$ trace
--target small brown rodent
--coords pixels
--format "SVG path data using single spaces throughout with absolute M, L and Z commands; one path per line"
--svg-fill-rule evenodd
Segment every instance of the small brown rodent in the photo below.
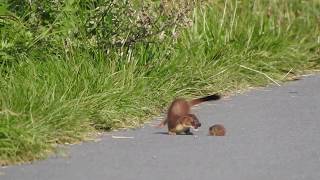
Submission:
M 216 125 L 212 125 L 209 129 L 209 135 L 214 136 L 225 136 L 226 134 L 226 130 L 224 126 L 220 124 L 214 124 Z

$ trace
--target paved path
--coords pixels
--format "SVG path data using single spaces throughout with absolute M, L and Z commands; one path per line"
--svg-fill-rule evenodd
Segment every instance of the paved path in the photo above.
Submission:
M 320 180 L 320 76 L 311 76 L 299 81 L 287 83 L 281 87 L 272 87 L 256 90 L 224 100 L 202 104 L 194 110 L 203 124 L 200 131 L 196 132 L 198 137 L 190 136 L 169 136 L 156 132 L 165 132 L 165 129 L 155 129 L 147 125 L 142 129 L 117 132 L 116 135 L 127 136 L 133 136 L 135 139 L 113 139 L 107 135 L 99 142 L 92 142 L 71 146 L 69 158 L 54 158 L 29 165 L 16 166 L 0 169 L 0 180 L 137 180 L 141 179 L 152 180 L 165 180 L 169 179 L 178 180 L 207 180 L 211 179 L 222 180 Z M 208 126 L 216 123 L 223 123 L 227 129 L 227 137 L 212 137 L 206 136 Z

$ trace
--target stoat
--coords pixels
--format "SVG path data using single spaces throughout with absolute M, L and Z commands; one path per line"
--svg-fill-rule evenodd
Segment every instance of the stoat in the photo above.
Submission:
M 186 100 L 181 98 L 175 99 L 171 104 L 168 110 L 166 119 L 160 123 L 160 124 L 156 127 L 161 128 L 168 124 L 168 133 L 172 135 L 178 133 L 185 132 L 186 134 L 190 134 L 190 128 L 192 128 L 196 129 L 201 126 L 201 124 L 198 119 L 194 114 L 191 114 L 191 107 L 206 101 L 217 100 L 221 98 L 221 96 L 217 94 L 213 94 L 215 95 L 212 95 L 196 99 L 189 101 Z

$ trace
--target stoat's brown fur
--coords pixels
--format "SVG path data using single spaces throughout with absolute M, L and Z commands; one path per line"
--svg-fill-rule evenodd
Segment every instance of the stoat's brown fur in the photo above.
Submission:
M 164 127 L 167 123 L 168 125 L 168 130 L 169 134 L 174 134 L 182 132 L 185 132 L 186 134 L 190 134 L 190 128 L 192 127 L 196 129 L 201 126 L 201 124 L 198 119 L 194 114 L 191 114 L 191 107 L 200 103 L 207 101 L 216 100 L 220 99 L 220 95 L 216 94 L 215 94 L 213 95 L 212 95 L 196 99 L 189 101 L 186 100 L 181 98 L 175 99 L 171 104 L 168 110 L 166 119 L 157 126 L 159 128 Z M 180 125 L 184 127 L 181 131 Z
M 192 133 L 190 130 L 190 128 L 194 128 L 196 129 L 201 126 L 201 124 L 196 116 L 192 114 L 187 114 L 189 115 L 182 116 L 178 119 L 175 121 L 168 121 L 168 134 L 170 135 L 174 135 L 184 133 L 188 135 L 192 135 Z
M 216 124 L 214 125 L 209 128 L 209 135 L 214 136 L 225 136 L 226 134 L 226 130 L 224 126 L 220 124 Z

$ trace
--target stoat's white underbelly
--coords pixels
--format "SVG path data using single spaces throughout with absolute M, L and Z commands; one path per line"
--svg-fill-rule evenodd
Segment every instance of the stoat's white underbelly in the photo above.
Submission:
M 189 127 L 185 127 L 180 124 L 178 124 L 175 129 L 177 133 L 183 132 L 187 130 L 188 128 Z

